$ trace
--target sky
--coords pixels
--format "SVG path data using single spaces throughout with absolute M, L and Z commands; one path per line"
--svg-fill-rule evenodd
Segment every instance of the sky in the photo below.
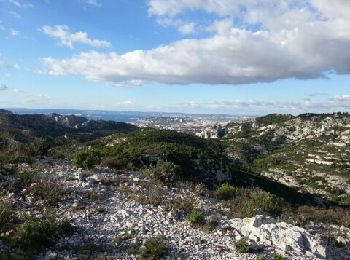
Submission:
M 249 114 L 256 115 L 271 113 L 289 113 L 296 114 L 308 112 L 320 113 L 350 110 L 350 0 L 310 0 L 86 0 L 0 0 L 0 108 L 53 108 L 137 111 L 153 111 L 199 113 Z

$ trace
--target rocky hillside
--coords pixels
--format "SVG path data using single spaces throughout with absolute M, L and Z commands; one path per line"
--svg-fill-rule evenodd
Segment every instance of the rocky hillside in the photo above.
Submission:
M 123 172 L 98 167 L 91 171 L 75 170 L 67 160 L 46 160 L 36 161 L 36 173 L 32 177 L 30 186 L 24 190 L 14 185 L 8 189 L 8 193 L 2 197 L 2 204 L 17 211 L 12 213 L 12 220 L 4 224 L 5 229 L 1 235 L 0 250 L 2 259 L 10 259 L 11 255 L 34 257 L 40 259 L 74 258 L 81 259 L 151 259 L 281 259 L 287 258 L 292 259 L 347 259 L 350 229 L 338 226 L 332 226 L 327 229 L 321 225 L 315 224 L 303 228 L 268 216 L 259 215 L 249 218 L 231 217 L 230 208 L 219 194 L 213 195 L 203 186 L 176 185 L 171 188 L 157 183 L 137 172 Z M 21 172 L 33 171 L 33 166 L 23 164 L 19 167 Z M 10 175 L 5 177 L 8 184 L 14 184 L 20 180 Z M 18 223 L 22 222 L 17 229 L 12 228 Z M 44 231 L 43 227 L 53 232 Z M 41 230 L 42 234 L 36 235 Z
M 335 114 L 306 114 L 295 117 L 288 115 L 271 115 L 240 123 L 234 123 L 228 126 L 228 132 L 227 139 L 230 145 L 230 155 L 241 160 L 243 164 L 253 170 L 276 181 L 296 188 L 301 191 L 313 193 L 345 205 L 350 205 L 350 115 L 337 113 Z
M 51 139 L 66 135 L 67 136 L 71 135 L 72 137 L 85 136 L 85 140 L 91 139 L 118 132 L 128 132 L 136 130 L 138 128 L 129 124 L 111 121 L 93 120 L 89 120 L 85 118 L 72 115 L 65 116 L 56 114 L 40 115 L 42 114 L 30 114 L 18 115 L 5 110 L 0 110 L 0 135 L 8 135 L 14 138 L 15 140 L 24 142 L 29 141 L 37 137 Z
M 307 129 L 301 125 L 314 125 L 329 118 L 316 119 L 312 116 L 296 117 L 275 115 L 229 126 L 229 134 L 221 140 L 207 140 L 191 135 L 171 131 L 148 129 L 136 129 L 131 125 L 99 121 L 88 121 L 82 118 L 48 115 L 18 116 L 2 110 L 1 114 L 0 157 L 0 259 L 275 259 L 350 259 L 350 214 L 345 189 L 332 198 L 333 191 L 326 194 L 311 189 L 312 185 L 294 184 L 268 175 L 278 168 L 283 177 L 289 164 L 304 169 L 303 161 L 312 157 L 296 156 L 308 142 L 317 142 L 324 150 L 343 139 L 332 132 L 332 144 L 328 145 L 328 135 L 311 138 L 296 135 L 296 129 Z M 342 173 L 338 172 L 334 161 L 334 173 L 328 174 L 338 178 Z M 346 115 L 337 115 L 339 120 L 346 120 Z M 297 169 L 292 169 L 291 177 L 297 174 Z M 313 173 L 308 169 L 303 178 Z M 44 128 L 38 126 L 42 119 Z M 348 146 L 338 145 L 340 150 Z M 306 154 L 316 154 L 315 150 Z M 332 157 L 340 158 L 338 153 Z M 293 163 L 298 157 L 301 161 Z M 334 184 L 340 190 L 342 186 Z

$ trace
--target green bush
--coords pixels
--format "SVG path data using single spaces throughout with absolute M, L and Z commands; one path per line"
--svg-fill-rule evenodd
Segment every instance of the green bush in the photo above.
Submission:
M 236 196 L 233 200 L 227 202 L 226 204 L 230 209 L 231 213 L 233 217 L 241 217 L 239 218 L 248 217 L 252 217 L 258 214 L 267 214 L 276 215 L 276 216 L 281 214 L 284 208 L 284 204 L 282 200 L 276 196 L 267 192 L 249 189 L 240 189 Z
M 127 159 L 123 159 L 118 157 L 108 157 L 104 159 L 103 159 L 101 163 L 101 165 L 112 169 L 119 170 L 128 170 L 130 165 L 128 160 Z
M 156 165 L 155 167 L 151 167 L 149 170 L 150 177 L 162 182 L 163 183 L 168 184 L 172 184 L 176 181 L 177 175 L 177 170 L 174 164 L 174 163 L 166 161 L 160 160 L 158 160 Z
M 191 225 L 197 226 L 205 224 L 205 218 L 203 212 L 199 210 L 193 210 L 187 217 L 187 219 Z
M 139 249 L 139 254 L 141 258 L 141 259 L 154 260 L 160 259 L 160 258 L 165 256 L 167 253 L 168 249 L 165 240 L 165 236 L 156 236 L 158 237 L 153 237 L 148 239 L 145 243 L 144 246 Z
M 10 222 L 12 214 L 12 210 L 7 206 L 4 203 L 0 202 L 0 232 L 4 225 L 5 225 L 9 222 Z
M 234 198 L 235 194 L 236 194 L 237 190 L 236 188 L 226 183 L 224 183 L 216 190 L 215 195 L 218 199 L 223 200 L 229 200 L 233 198 Z
M 27 221 L 16 228 L 15 232 L 11 235 L 9 239 L 12 246 L 19 249 L 23 250 L 26 254 L 31 255 L 37 254 L 42 248 L 51 246 L 58 238 L 61 235 L 71 231 L 71 227 L 69 222 L 65 221 L 61 223 L 58 223 L 46 220 L 41 221 Z
M 50 143 L 47 139 L 43 138 L 35 138 L 33 142 L 31 143 L 32 149 L 35 155 L 47 155 L 48 151 L 50 147 Z
M 270 193 L 261 191 L 257 191 L 252 193 L 251 198 L 252 201 L 255 202 L 259 209 L 261 209 L 263 212 L 275 215 L 277 215 L 281 214 L 283 206 L 282 203 L 281 199 L 274 195 Z
M 281 214 L 283 209 L 284 209 L 285 205 L 281 199 L 274 195 L 268 192 L 249 189 L 243 189 L 238 190 L 236 197 L 232 200 L 227 202 L 226 204 L 230 209 L 232 217 L 244 218 L 245 217 L 253 217 L 258 214 L 266 214 L 273 215 L 277 216 Z
M 86 169 L 86 170 L 91 169 L 96 165 L 100 163 L 101 161 L 101 157 L 100 159 L 99 153 L 92 151 L 84 151 L 76 153 L 73 159 L 73 163 L 76 167 Z
M 239 253 L 252 253 L 253 251 L 253 249 L 250 243 L 248 242 L 247 238 L 243 238 L 239 240 L 235 243 L 236 252 L 237 251 Z

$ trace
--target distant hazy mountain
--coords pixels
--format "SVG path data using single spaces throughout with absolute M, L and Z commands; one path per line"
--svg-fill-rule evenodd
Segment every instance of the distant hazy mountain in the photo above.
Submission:
M 217 114 L 192 114 L 180 113 L 158 112 L 151 112 L 129 111 L 114 111 L 92 110 L 64 109 L 32 109 L 14 108 L 8 109 L 8 110 L 18 114 L 48 114 L 53 113 L 63 115 L 73 115 L 85 117 L 89 119 L 102 120 L 109 120 L 123 122 L 133 122 L 140 119 L 156 117 L 190 117 L 194 118 L 229 119 L 245 118 L 247 117 L 251 118 L 252 116 L 239 115 Z

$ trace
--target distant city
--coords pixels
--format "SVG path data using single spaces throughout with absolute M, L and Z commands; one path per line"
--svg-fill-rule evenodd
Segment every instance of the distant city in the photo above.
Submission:
M 129 111 L 114 111 L 92 110 L 60 109 L 33 109 L 13 108 L 7 110 L 20 114 L 46 114 L 55 113 L 63 115 L 73 115 L 85 117 L 92 120 L 109 120 L 130 123 L 140 127 L 148 127 L 166 130 L 175 130 L 180 132 L 189 133 L 205 138 L 217 138 L 224 131 L 222 127 L 231 122 L 238 122 L 249 119 L 255 118 L 255 116 L 245 115 L 213 114 L 194 114 L 162 112 L 151 112 Z

